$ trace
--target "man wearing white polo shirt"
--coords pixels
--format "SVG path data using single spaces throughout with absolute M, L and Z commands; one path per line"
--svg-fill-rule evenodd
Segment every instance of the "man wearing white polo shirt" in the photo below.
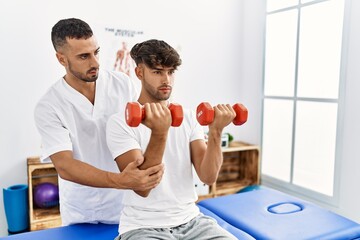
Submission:
M 160 182 L 163 172 L 163 166 L 159 165 L 143 171 L 138 168 L 142 163 L 143 159 L 138 159 L 132 163 L 120 173 L 117 166 L 112 157 L 106 143 L 105 128 L 108 117 L 114 113 L 124 111 L 127 102 L 136 100 L 138 96 L 130 79 L 124 73 L 103 71 L 99 71 L 99 54 L 100 48 L 89 25 L 80 19 L 62 19 L 52 27 L 51 37 L 59 63 L 64 66 L 67 73 L 53 85 L 40 100 L 35 109 L 35 122 L 42 139 L 42 159 L 50 157 L 59 175 L 60 207 L 61 216 L 63 225 L 86 222 L 97 223 L 118 223 L 123 193 L 118 189 L 148 190 L 153 188 Z

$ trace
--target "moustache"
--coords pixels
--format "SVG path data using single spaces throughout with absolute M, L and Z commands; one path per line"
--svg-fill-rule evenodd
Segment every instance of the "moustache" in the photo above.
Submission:
M 100 69 L 98 68 L 94 68 L 96 67 L 90 69 L 86 72 L 89 73 L 93 71 L 98 71 Z
M 158 88 L 159 89 L 167 89 L 172 90 L 172 86 L 168 85 L 163 85 Z

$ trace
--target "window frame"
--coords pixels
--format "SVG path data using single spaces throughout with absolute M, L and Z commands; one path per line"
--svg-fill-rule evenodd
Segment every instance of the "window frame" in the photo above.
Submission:
M 320 204 L 320 205 L 336 207 L 339 205 L 339 199 L 341 175 L 341 159 L 343 146 L 342 145 L 344 122 L 344 115 L 345 105 L 344 107 L 346 74 L 348 43 L 350 23 L 350 12 L 351 8 L 349 0 L 344 0 L 344 8 L 341 47 L 339 77 L 339 91 L 337 99 L 317 98 L 297 97 L 298 72 L 299 56 L 300 25 L 301 15 L 301 9 L 307 6 L 333 0 L 315 0 L 307 3 L 303 3 L 299 0 L 297 5 L 272 11 L 266 12 L 265 23 L 264 21 L 263 63 L 262 90 L 262 102 L 261 111 L 262 115 L 261 120 L 261 147 L 263 146 L 264 120 L 264 107 L 266 99 L 289 100 L 293 102 L 293 121 L 291 150 L 290 175 L 290 181 L 286 182 L 264 174 L 261 171 L 261 181 L 263 185 L 271 187 Z M 333 194 L 334 195 L 330 196 L 293 184 L 294 159 L 296 118 L 296 106 L 298 101 L 325 102 L 337 103 L 337 116 L 336 137 L 334 163 Z M 290 97 L 280 96 L 269 96 L 265 95 L 266 43 L 266 35 L 267 31 L 266 26 L 267 16 L 273 14 L 294 9 L 297 9 L 298 12 L 296 44 L 295 54 L 296 58 L 295 63 L 294 95 Z

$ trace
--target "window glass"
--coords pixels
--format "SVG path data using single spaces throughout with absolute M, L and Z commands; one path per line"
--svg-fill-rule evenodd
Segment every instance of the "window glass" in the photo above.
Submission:
M 331 196 L 333 195 L 333 188 L 334 166 L 335 158 L 336 136 L 337 114 L 337 104 L 333 103 L 312 102 L 298 101 L 297 105 L 296 120 L 295 142 L 294 163 L 294 170 L 293 183 L 300 186 Z
M 263 126 L 262 163 L 262 173 L 286 181 L 290 181 L 290 176 L 292 140 L 293 116 L 293 101 L 284 100 L 266 99 L 264 103 L 264 122 Z
M 339 89 L 340 60 L 341 54 L 342 25 L 343 11 L 343 7 L 340 1 L 335 0 L 333 1 L 328 1 L 303 7 L 301 11 L 299 50 L 298 81 L 298 88 L 297 97 L 324 98 L 337 98 Z
M 297 27 L 298 10 L 290 10 L 292 11 L 280 12 L 282 13 L 268 15 L 267 20 L 266 32 L 265 75 L 265 95 L 293 96 L 294 92 L 295 63 L 296 59 L 296 49 Z

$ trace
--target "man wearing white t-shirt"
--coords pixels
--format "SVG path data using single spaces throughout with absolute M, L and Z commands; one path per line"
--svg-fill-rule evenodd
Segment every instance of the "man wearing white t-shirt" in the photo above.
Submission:
M 231 123 L 235 116 L 235 112 L 230 105 L 218 105 L 214 107 L 215 113 L 215 119 L 209 126 L 209 136 L 207 146 L 204 140 L 204 133 L 202 127 L 197 123 L 195 113 L 184 109 L 184 118 L 180 127 L 170 127 L 172 120 L 168 104 L 174 81 L 174 72 L 182 62 L 176 50 L 163 41 L 155 40 L 149 40 L 135 45 L 130 52 L 136 64 L 135 72 L 142 84 L 142 88 L 138 101 L 145 108 L 145 118 L 138 127 L 128 127 L 124 115 L 119 113 L 110 117 L 107 126 L 107 140 L 109 148 L 120 169 L 125 169 L 129 163 L 138 158 L 144 158 L 144 162 L 139 169 L 145 169 L 164 162 L 165 168 L 163 177 L 159 185 L 152 190 L 126 191 L 123 200 L 124 207 L 120 216 L 119 235 L 117 239 L 126 240 L 151 239 L 237 239 L 219 226 L 214 219 L 203 215 L 195 204 L 197 197 L 193 182 L 192 167 L 193 165 L 200 179 L 207 184 L 213 184 L 216 180 L 222 163 L 221 134 L 224 127 Z
M 99 52 L 100 48 L 89 25 L 80 19 L 62 19 L 52 27 L 51 37 L 59 63 L 64 66 L 67 73 L 53 85 L 40 100 L 35 109 L 35 122 L 42 139 L 42 159 L 50 157 L 59 175 L 60 207 L 61 216 L 63 225 L 86 222 L 95 223 L 118 223 L 123 193 L 120 189 L 149 190 L 153 188 L 160 182 L 163 172 L 163 165 L 158 165 L 143 171 L 138 168 L 143 162 L 143 158 L 137 158 L 120 173 L 114 161 L 106 144 L 105 129 L 109 116 L 124 109 L 126 102 L 136 99 L 137 94 L 131 81 L 124 73 L 99 71 Z

